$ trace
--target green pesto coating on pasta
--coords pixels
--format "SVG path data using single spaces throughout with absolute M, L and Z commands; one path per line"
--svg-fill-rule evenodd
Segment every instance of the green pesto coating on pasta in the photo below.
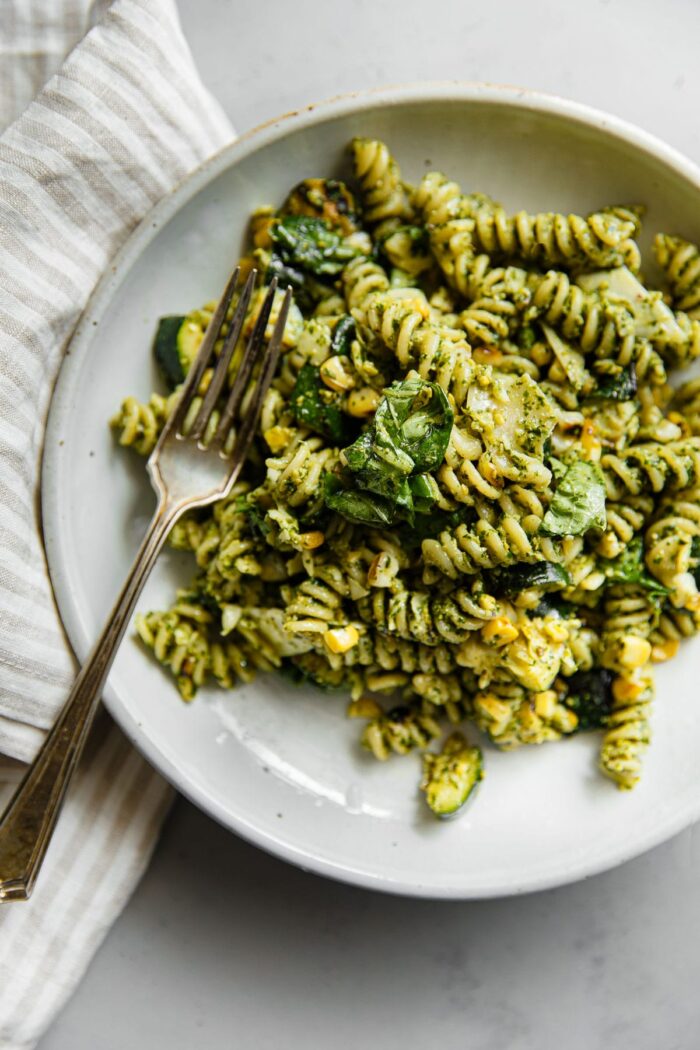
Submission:
M 605 204 L 587 216 L 508 211 L 479 189 L 467 191 L 441 172 L 429 172 L 412 189 L 384 142 L 356 137 L 350 149 L 355 187 L 313 176 L 292 190 L 281 209 L 261 208 L 251 224 L 252 245 L 242 264 L 291 281 L 296 295 L 276 376 L 265 400 L 255 444 L 238 482 L 225 500 L 181 519 L 169 542 L 191 556 L 195 577 L 169 609 L 138 616 L 137 633 L 189 702 L 207 681 L 228 689 L 267 671 L 351 695 L 349 714 L 365 720 L 359 743 L 378 759 L 424 750 L 451 727 L 475 725 L 501 750 L 553 741 L 593 726 L 601 729 L 600 770 L 624 789 L 636 784 L 651 735 L 652 663 L 672 658 L 681 642 L 700 630 L 700 380 L 689 380 L 672 395 L 666 374 L 700 354 L 700 252 L 689 241 L 659 234 L 654 249 L 670 286 L 670 298 L 640 282 L 639 207 Z M 210 303 L 161 326 L 155 354 L 170 389 L 142 401 L 127 396 L 112 423 L 119 442 L 146 456 L 153 449 L 214 306 Z M 423 786 L 434 812 L 453 811 L 474 778 L 477 749 L 461 733 L 426 755 Z M 254 324 L 262 289 L 249 308 L 243 339 Z

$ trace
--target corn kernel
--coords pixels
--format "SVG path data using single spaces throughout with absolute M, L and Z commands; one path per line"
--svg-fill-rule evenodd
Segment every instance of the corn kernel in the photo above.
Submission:
M 482 639 L 486 642 L 491 642 L 496 645 L 505 645 L 514 640 L 518 635 L 518 628 L 505 617 L 500 616 L 487 623 L 481 630 Z
M 586 458 L 591 461 L 595 461 L 601 458 L 602 444 L 597 438 L 595 425 L 592 420 L 586 420 L 582 426 L 581 435 L 581 440 L 582 446 L 586 454 Z
M 621 641 L 620 650 L 618 660 L 619 664 L 624 668 L 632 670 L 641 667 L 649 661 L 651 654 L 651 645 L 646 639 L 633 635 L 627 635 Z
M 498 365 L 503 358 L 502 352 L 496 348 L 492 348 L 483 346 L 479 346 L 473 350 L 473 359 L 479 364 L 490 365 Z
M 355 385 L 355 379 L 347 368 L 348 361 L 338 356 L 333 356 L 324 361 L 320 368 L 320 377 L 324 384 L 331 389 L 337 392 L 344 392 L 352 389 Z
M 534 705 L 536 714 L 543 718 L 551 718 L 554 713 L 558 700 L 557 693 L 552 689 L 550 689 L 534 694 Z
M 302 548 L 308 550 L 312 550 L 321 546 L 325 541 L 325 536 L 323 532 L 319 531 L 311 531 L 309 532 L 300 534 L 299 539 Z
M 568 630 L 564 624 L 555 622 L 549 622 L 544 625 L 544 632 L 553 642 L 558 643 L 565 642 L 569 636 Z
M 352 390 L 349 395 L 347 401 L 347 410 L 349 414 L 357 418 L 362 418 L 375 412 L 380 400 L 379 392 L 370 387 L 363 387 L 358 390 Z
M 345 653 L 355 646 L 359 640 L 359 634 L 356 628 L 351 624 L 345 627 L 333 628 L 325 631 L 323 635 L 323 639 L 326 646 L 332 653 L 339 654 Z
M 267 429 L 264 433 L 263 436 L 268 446 L 273 453 L 278 453 L 284 450 L 288 446 L 294 435 L 292 428 L 279 426 L 278 425 Z
M 371 719 L 380 717 L 383 714 L 382 709 L 376 701 L 368 697 L 360 697 L 359 699 L 351 701 L 347 707 L 347 717 L 352 718 L 364 718 Z
M 651 655 L 651 661 L 657 663 L 664 662 L 675 657 L 681 644 L 678 639 L 669 639 L 663 643 L 652 646 Z
M 485 480 L 495 486 L 500 488 L 503 484 L 503 479 L 494 466 L 483 453 L 479 460 L 478 468 Z
M 635 700 L 643 693 L 645 686 L 643 682 L 636 681 L 630 678 L 619 677 L 613 682 L 612 691 L 615 700 L 622 703 Z
M 697 612 L 700 608 L 700 594 L 691 596 L 686 602 L 685 607 L 686 609 L 693 612 Z

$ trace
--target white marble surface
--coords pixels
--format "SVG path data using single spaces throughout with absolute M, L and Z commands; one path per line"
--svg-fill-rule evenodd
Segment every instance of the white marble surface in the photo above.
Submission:
M 438 1045 L 448 1050 L 628 1050 L 695 1050 L 700 1044 L 700 832 L 691 830 L 635 862 L 577 885 L 516 900 L 453 904 L 386 898 L 307 875 L 251 848 L 181 801 L 175 808 L 149 872 L 93 963 L 78 992 L 42 1042 L 40 1050 L 197 1050 L 201 1047 L 250 1050 L 306 1050 L 320 1046 L 348 1050 L 363 1042 L 389 1050 Z M 442 0 L 438 3 L 317 0 L 234 2 L 230 0 L 180 0 L 183 23 L 205 80 L 222 102 L 239 130 L 299 105 L 357 87 L 422 79 L 488 79 L 540 88 L 608 109 L 651 130 L 699 161 L 700 3 L 694 0 Z

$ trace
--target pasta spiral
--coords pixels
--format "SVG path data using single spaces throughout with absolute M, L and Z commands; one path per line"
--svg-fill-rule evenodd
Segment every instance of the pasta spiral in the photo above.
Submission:
M 441 641 L 456 643 L 463 641 L 472 631 L 480 629 L 484 623 L 496 617 L 500 611 L 497 601 L 489 595 L 475 595 L 464 589 L 458 589 L 444 596 L 432 596 L 425 592 L 400 590 L 392 594 L 384 590 L 379 590 L 358 602 L 358 609 L 362 618 L 374 623 L 380 631 L 428 645 L 435 645 Z
M 605 454 L 600 461 L 604 471 L 608 498 L 612 500 L 622 500 L 627 492 L 635 496 L 645 491 L 651 491 L 657 494 L 665 490 L 687 488 L 700 479 L 700 439 L 694 437 L 664 445 L 655 443 L 633 446 L 619 455 Z
M 414 368 L 422 379 L 435 381 L 459 403 L 463 401 L 473 374 L 470 347 L 465 340 L 426 318 L 424 310 L 409 298 L 389 295 L 375 295 L 369 302 L 365 318 L 366 327 L 392 350 L 403 369 Z
M 434 739 L 441 735 L 441 728 L 438 721 L 431 715 L 424 712 L 421 707 L 403 706 L 395 709 L 370 721 L 364 729 L 360 741 L 378 760 L 386 760 L 392 751 L 400 756 L 406 754 L 417 748 L 425 748 Z
M 373 293 L 380 292 L 387 292 L 390 286 L 386 272 L 375 261 L 363 256 L 358 256 L 345 267 L 342 278 L 345 300 L 350 311 L 362 310 Z
M 165 422 L 173 410 L 180 392 L 176 391 L 167 397 L 154 393 L 146 403 L 139 402 L 135 397 L 129 396 L 123 402 L 119 411 L 110 421 L 111 426 L 119 432 L 119 445 L 133 447 L 135 451 L 144 456 L 150 455 L 157 441 Z
M 364 209 L 364 217 L 368 223 L 374 223 L 391 218 L 410 218 L 411 210 L 408 196 L 401 180 L 400 170 L 385 144 L 380 141 L 359 137 L 352 140 L 355 174 L 359 181 Z
M 696 245 L 679 237 L 658 234 L 654 241 L 654 251 L 657 262 L 663 271 L 670 286 L 674 308 L 686 312 L 691 319 L 700 319 L 700 251 Z
M 603 773 L 614 781 L 621 789 L 628 790 L 636 784 L 641 774 L 642 758 L 651 738 L 649 719 L 651 704 L 653 697 L 653 682 L 648 672 L 644 671 L 633 678 L 619 678 L 613 685 L 615 697 L 600 751 L 600 767 Z
M 617 216 L 603 213 L 595 213 L 585 218 L 580 216 L 543 213 L 532 215 L 522 211 L 510 218 L 501 207 L 488 211 L 476 212 L 473 235 L 475 247 L 493 257 L 520 258 L 547 266 L 559 265 L 606 269 L 625 264 L 624 244 L 631 238 L 634 228 L 632 222 L 620 220 Z
M 635 337 L 634 318 L 630 310 L 618 305 L 613 306 L 597 295 L 585 292 L 562 271 L 551 270 L 541 278 L 533 277 L 532 304 L 528 313 L 529 317 L 540 317 L 549 324 L 559 329 L 566 339 L 576 342 L 584 353 L 592 353 L 600 357 L 632 356 Z
M 700 488 L 686 490 L 677 497 L 665 501 L 654 520 L 645 533 L 645 557 L 647 568 L 670 592 L 670 601 L 676 608 L 694 607 L 700 604 L 697 585 L 692 570 L 700 560 L 693 552 L 695 538 L 700 536 Z

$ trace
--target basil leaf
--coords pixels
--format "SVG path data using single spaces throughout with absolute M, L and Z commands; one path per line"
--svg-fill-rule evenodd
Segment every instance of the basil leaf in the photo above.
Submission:
M 290 398 L 290 403 L 295 419 L 312 430 L 330 439 L 337 444 L 341 444 L 348 440 L 353 430 L 351 422 L 341 411 L 338 405 L 323 398 L 321 393 L 327 390 L 320 377 L 320 369 L 316 366 L 306 362 L 300 370 Z
M 453 413 L 444 393 L 438 384 L 426 382 L 417 377 L 393 384 L 386 389 L 377 409 L 372 424 L 350 447 L 344 450 L 344 457 L 349 469 L 358 475 L 358 485 L 387 496 L 398 493 L 404 478 L 436 469 L 442 462 L 449 441 L 453 420 Z
M 669 589 L 651 575 L 646 569 L 644 562 L 644 545 L 641 537 L 635 537 L 628 545 L 623 552 L 614 559 L 601 559 L 601 565 L 606 576 L 611 583 L 633 583 L 646 589 L 653 594 L 664 596 L 669 593 Z
M 569 466 L 559 480 L 552 500 L 541 526 L 541 531 L 550 535 L 562 536 L 583 534 L 592 528 L 604 529 L 606 524 L 605 500 L 606 496 L 605 481 L 600 467 L 590 461 L 580 460 Z
M 316 275 L 336 275 L 341 272 L 349 260 L 360 254 L 359 249 L 347 244 L 326 220 L 302 215 L 289 215 L 273 225 L 270 232 L 271 238 L 284 262 Z
M 442 462 L 449 442 L 453 421 L 453 413 L 445 393 L 437 383 L 428 383 L 416 376 L 388 387 L 377 409 L 374 426 L 381 428 L 388 439 L 413 459 L 414 472 L 427 472 L 437 469 Z
M 345 488 L 339 478 L 327 472 L 324 478 L 324 500 L 327 506 L 352 522 L 374 526 L 389 527 L 395 520 L 397 509 L 395 500 L 389 500 L 370 492 Z

